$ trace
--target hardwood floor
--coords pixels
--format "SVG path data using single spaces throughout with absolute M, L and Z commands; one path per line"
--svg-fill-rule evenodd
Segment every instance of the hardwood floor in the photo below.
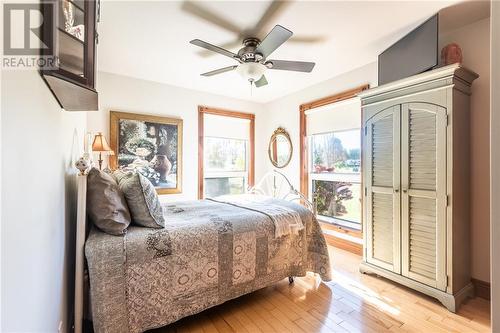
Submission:
M 381 278 L 360 274 L 357 269 L 361 257 L 337 248 L 330 247 L 330 252 L 333 270 L 333 280 L 327 283 L 320 282 L 318 277 L 311 274 L 302 278 L 296 278 L 294 283 L 290 285 L 286 279 L 275 285 L 223 304 L 165 327 L 150 332 L 160 333 L 175 332 L 181 333 L 278 332 L 423 332 L 427 333 L 454 332 L 490 332 L 490 303 L 482 298 L 469 299 L 462 307 L 456 315 L 448 311 L 436 301 L 426 296 Z

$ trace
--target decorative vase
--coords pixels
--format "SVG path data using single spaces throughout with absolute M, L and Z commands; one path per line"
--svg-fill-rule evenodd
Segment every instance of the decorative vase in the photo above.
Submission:
M 160 181 L 164 182 L 168 179 L 165 178 L 169 175 L 172 168 L 172 164 L 168 159 L 166 155 L 155 155 L 155 157 L 151 160 L 150 164 L 156 172 L 157 171 L 160 175 Z
M 459 45 L 455 43 L 451 43 L 443 47 L 443 48 L 441 52 L 441 63 L 444 65 L 448 65 L 456 63 L 462 63 L 463 59 L 462 55 L 462 51 Z

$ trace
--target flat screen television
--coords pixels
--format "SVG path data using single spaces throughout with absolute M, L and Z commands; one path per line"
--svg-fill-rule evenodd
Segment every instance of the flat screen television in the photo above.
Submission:
M 378 58 L 378 81 L 379 85 L 385 84 L 400 79 L 424 72 L 438 65 L 438 13 L 430 18 L 380 54 Z

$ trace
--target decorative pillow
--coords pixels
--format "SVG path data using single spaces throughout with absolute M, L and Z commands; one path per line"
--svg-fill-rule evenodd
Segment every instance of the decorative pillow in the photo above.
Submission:
M 131 221 L 129 210 L 123 194 L 120 190 L 117 183 L 112 176 L 93 167 L 89 172 L 87 178 L 87 212 L 90 219 L 96 227 L 109 234 L 116 235 L 120 235 L 124 234 Z
M 119 183 L 119 187 L 124 194 L 134 223 L 144 227 L 157 228 L 161 228 L 165 226 L 165 221 L 162 208 L 156 191 L 152 183 L 145 177 L 139 173 L 134 171 L 118 170 L 112 174 Z

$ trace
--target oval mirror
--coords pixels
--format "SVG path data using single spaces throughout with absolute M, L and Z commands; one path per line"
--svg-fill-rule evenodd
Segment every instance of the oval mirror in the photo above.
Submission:
M 283 128 L 279 127 L 273 134 L 270 139 L 268 151 L 270 160 L 273 165 L 278 168 L 283 168 L 288 165 L 291 159 L 293 150 L 291 140 L 289 135 L 287 131 Z

